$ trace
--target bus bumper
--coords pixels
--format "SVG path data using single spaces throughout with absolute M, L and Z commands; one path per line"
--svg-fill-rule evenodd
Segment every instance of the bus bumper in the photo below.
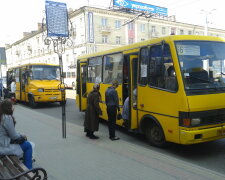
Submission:
M 62 99 L 61 95 L 47 95 L 43 96 L 34 96 L 35 100 L 35 102 L 58 102 L 62 101 Z
M 219 127 L 215 127 L 206 129 L 198 130 L 180 130 L 180 143 L 183 144 L 193 144 L 205 142 L 212 141 L 218 139 L 225 138 L 225 126 L 221 126 Z

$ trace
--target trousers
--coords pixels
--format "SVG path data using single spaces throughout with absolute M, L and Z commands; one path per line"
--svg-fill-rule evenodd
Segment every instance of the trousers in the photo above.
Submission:
M 29 141 L 25 141 L 24 143 L 20 144 L 21 149 L 22 148 L 24 155 L 24 162 L 23 162 L 25 166 L 29 169 L 32 169 L 32 146 Z
M 117 107 L 115 106 L 107 106 L 108 123 L 109 134 L 109 138 L 114 138 L 115 136 L 116 121 L 117 111 Z

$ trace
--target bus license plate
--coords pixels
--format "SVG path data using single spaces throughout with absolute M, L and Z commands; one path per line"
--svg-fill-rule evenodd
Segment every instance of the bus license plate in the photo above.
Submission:
M 57 97 L 51 97 L 48 99 L 57 99 Z

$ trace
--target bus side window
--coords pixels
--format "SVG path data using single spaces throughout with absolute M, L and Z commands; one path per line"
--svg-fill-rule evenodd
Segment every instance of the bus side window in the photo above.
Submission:
M 111 84 L 113 80 L 117 79 L 120 85 L 122 83 L 122 79 L 123 65 L 122 66 L 123 61 L 123 57 L 122 53 L 118 53 L 116 54 L 108 55 L 104 56 L 103 67 L 103 83 L 107 84 Z
M 169 46 L 170 45 L 166 44 L 164 46 L 164 50 L 162 53 L 162 46 L 160 45 L 152 46 L 150 50 L 150 57 L 151 55 L 150 64 L 150 72 L 149 81 L 150 85 L 155 87 L 176 91 L 178 86 L 177 84 L 177 80 L 175 74 L 173 63 L 170 51 Z
M 148 69 L 148 65 L 149 57 L 148 48 L 146 47 L 144 48 L 142 48 L 140 54 L 140 64 L 139 79 L 139 83 L 142 85 L 147 85 Z
M 93 83 L 101 83 L 102 79 L 102 57 L 100 56 L 98 57 L 94 57 L 89 59 L 88 68 L 88 79 L 87 77 L 88 82 Z

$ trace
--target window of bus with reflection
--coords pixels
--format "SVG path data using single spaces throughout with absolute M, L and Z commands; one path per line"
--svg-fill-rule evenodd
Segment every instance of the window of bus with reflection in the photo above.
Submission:
M 198 94 L 219 93 L 225 91 L 225 43 L 221 42 L 211 41 L 195 41 L 176 41 L 175 43 L 178 57 L 180 65 L 184 83 L 187 94 Z
M 58 66 L 51 66 L 37 65 L 33 65 L 31 68 L 30 75 L 30 79 L 33 80 L 60 80 L 60 71 Z
M 122 82 L 123 61 L 123 57 L 122 53 L 118 53 L 120 54 L 107 55 L 103 57 L 104 61 L 103 74 L 103 83 L 107 84 L 111 84 L 113 80 L 118 80 L 119 84 L 123 83 Z
M 100 83 L 102 80 L 102 58 L 101 56 L 99 57 L 94 57 L 89 59 L 88 64 L 88 82 L 93 83 Z

